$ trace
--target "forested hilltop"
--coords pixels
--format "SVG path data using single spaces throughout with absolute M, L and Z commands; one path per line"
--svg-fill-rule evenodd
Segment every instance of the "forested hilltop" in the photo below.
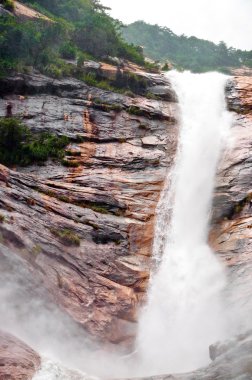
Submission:
M 34 67 L 47 75 L 57 77 L 71 75 L 70 66 L 65 63 L 65 59 L 75 59 L 79 62 L 88 59 L 98 60 L 110 57 L 117 57 L 126 59 L 144 66 L 144 57 L 141 49 L 126 42 L 121 35 L 121 23 L 108 15 L 106 7 L 102 6 L 99 0 L 23 0 L 21 4 L 28 5 L 47 17 L 27 18 L 19 18 L 15 13 L 15 8 L 21 5 L 13 0 L 0 0 L 0 41 L 0 76 L 6 75 L 12 70 L 22 71 L 29 67 Z
M 194 37 L 188 37 L 184 35 L 179 36 L 172 32 L 169 28 L 156 25 L 150 25 L 140 20 L 129 25 L 123 30 L 123 34 L 126 40 L 130 43 L 134 43 L 143 47 L 145 55 L 151 59 L 163 62 L 168 60 L 172 62 L 175 67 L 179 69 L 188 69 L 194 72 L 203 72 L 211 70 L 228 71 L 228 68 L 244 66 L 252 67 L 252 51 L 244 51 L 232 48 L 228 48 L 224 42 L 220 42 L 218 45 L 212 42 Z

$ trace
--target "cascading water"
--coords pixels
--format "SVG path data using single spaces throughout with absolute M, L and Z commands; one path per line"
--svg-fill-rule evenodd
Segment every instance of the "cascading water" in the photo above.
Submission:
M 156 239 L 163 239 L 154 243 L 154 252 L 157 256 L 158 268 L 153 275 L 149 292 L 148 302 L 141 314 L 135 354 L 125 356 L 96 349 L 74 325 L 57 310 L 51 309 L 36 293 L 33 300 L 30 294 L 30 285 L 28 273 L 20 271 L 21 266 L 19 262 L 9 262 L 15 255 L 7 253 L 1 257 L 0 303 L 2 310 L 0 321 L 7 331 L 13 332 L 29 344 L 43 356 L 42 367 L 33 380 L 86 380 L 93 379 L 85 373 L 103 377 L 131 377 L 137 375 L 156 375 L 160 373 L 183 372 L 205 365 L 208 361 L 208 345 L 219 339 L 225 338 L 224 315 L 221 299 L 221 293 L 225 283 L 225 275 L 221 266 L 207 244 L 207 227 L 217 161 L 226 135 L 231 123 L 231 117 L 225 108 L 224 90 L 226 77 L 218 73 L 202 74 L 180 73 L 172 72 L 169 77 L 178 95 L 181 111 L 181 131 L 177 158 L 172 177 L 167 178 L 167 184 L 173 183 L 164 191 L 158 213 L 161 209 L 160 223 L 157 227 Z M 166 209 L 171 214 L 168 219 Z M 76 371 L 67 369 L 76 367 Z
M 161 373 L 182 372 L 198 368 L 209 362 L 208 345 L 225 336 L 224 317 L 224 309 L 221 299 L 221 294 L 225 284 L 225 275 L 222 267 L 207 244 L 208 221 L 217 163 L 223 142 L 231 123 L 231 117 L 225 106 L 225 94 L 224 90 L 227 77 L 219 73 L 197 74 L 172 72 L 169 77 L 178 95 L 181 114 L 181 131 L 177 158 L 174 170 L 172 190 L 175 196 L 169 196 L 168 202 L 173 198 L 173 210 L 170 224 L 163 233 L 167 235 L 165 247 L 160 265 L 151 282 L 147 306 L 143 310 L 140 318 L 137 345 L 137 349 L 145 375 L 149 375 Z

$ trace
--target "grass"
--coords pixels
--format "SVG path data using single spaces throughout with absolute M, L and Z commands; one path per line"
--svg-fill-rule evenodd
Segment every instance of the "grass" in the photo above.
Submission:
M 93 107 L 99 109 L 103 111 L 108 112 L 112 111 L 119 112 L 123 110 L 123 106 L 119 104 L 115 103 L 110 104 L 108 103 L 104 103 L 101 99 L 97 98 L 95 98 L 93 102 Z
M 144 114 L 144 112 L 138 107 L 134 106 L 131 106 L 125 110 L 130 114 L 139 116 L 143 116 Z
M 90 221 L 88 221 L 87 220 L 86 225 L 91 226 L 94 230 L 98 231 L 96 230 L 99 230 L 99 226 L 96 224 Z
M 64 165 L 66 167 L 75 168 L 79 167 L 79 162 L 77 161 L 70 160 L 64 159 L 61 161 L 62 165 Z
M 34 247 L 33 245 L 32 252 L 35 256 L 36 255 L 40 254 L 42 251 L 42 249 L 40 245 L 36 244 Z
M 68 246 L 80 246 L 80 239 L 78 235 L 76 233 L 69 229 L 50 229 L 51 233 L 58 238 L 64 244 Z
M 228 215 L 228 219 L 232 219 L 236 214 L 240 214 L 243 210 L 246 205 L 250 204 L 250 203 L 252 199 L 252 193 L 248 193 L 246 197 L 235 204 L 229 216 Z
M 69 139 L 65 136 L 58 136 L 45 132 L 33 135 L 29 129 L 17 118 L 0 118 L 0 163 L 7 165 L 15 165 L 26 166 L 35 163 L 42 163 L 50 158 L 58 160 L 63 158 L 65 154 L 64 148 L 69 144 Z
M 110 80 L 101 76 L 97 73 L 92 71 L 84 73 L 79 73 L 78 78 L 83 81 L 88 85 L 95 87 L 100 88 L 104 90 L 119 93 L 131 97 L 135 97 L 135 95 L 140 95 L 150 97 L 152 100 L 154 95 L 150 94 L 147 90 L 148 86 L 148 81 L 144 78 L 133 73 L 129 72 L 121 72 L 119 68 L 115 80 Z
M 110 214 L 110 212 L 106 206 L 96 203 L 85 203 L 81 202 L 83 203 L 77 204 L 85 208 L 88 208 L 96 212 L 103 214 Z
M 14 1 L 12 0 L 3 0 L 3 6 L 6 10 L 13 11 L 15 7 L 14 5 Z
M 48 189 L 50 190 L 44 189 L 38 189 L 36 190 L 44 194 L 55 198 L 63 202 L 72 204 L 79 207 L 91 209 L 93 211 L 102 214 L 121 216 L 125 215 L 125 210 L 120 208 L 115 209 L 111 210 L 109 205 L 102 203 L 98 203 L 90 201 L 77 201 L 72 199 L 66 195 L 61 194 L 57 194 L 55 191 Z

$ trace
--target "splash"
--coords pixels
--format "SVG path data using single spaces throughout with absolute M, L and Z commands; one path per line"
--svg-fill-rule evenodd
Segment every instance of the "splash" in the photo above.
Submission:
M 207 244 L 208 226 L 209 216 L 217 162 L 232 119 L 225 106 L 225 84 L 228 77 L 217 73 L 200 74 L 182 73 L 173 72 L 169 76 L 178 95 L 181 114 L 181 130 L 178 153 L 173 175 L 173 188 L 174 198 L 169 194 L 167 199 L 163 201 L 166 208 L 172 206 L 168 203 L 173 200 L 173 210 L 170 223 L 164 232 L 166 241 L 160 266 L 153 277 L 149 291 L 148 302 L 141 316 L 137 343 L 143 374 L 151 375 L 161 373 L 183 372 L 192 370 L 208 364 L 209 360 L 208 346 L 213 342 L 225 337 L 225 313 L 221 297 L 225 284 L 225 274 L 221 265 Z
M 188 371 L 207 364 L 209 360 L 208 345 L 225 337 L 225 320 L 221 296 L 225 281 L 225 274 L 221 266 L 207 244 L 208 222 L 217 161 L 231 122 L 230 114 L 226 111 L 224 91 L 226 79 L 224 75 L 214 73 L 201 75 L 194 75 L 189 73 L 179 74 L 175 72 L 168 75 L 178 95 L 181 109 L 181 132 L 177 158 L 172 177 L 167 178 L 167 187 L 163 194 L 158 210 L 159 215 L 154 252 L 157 269 L 153 275 L 149 292 L 148 302 L 140 317 L 139 331 L 135 353 L 125 356 L 123 352 L 108 352 L 103 350 L 87 337 L 84 332 L 48 300 L 48 295 L 40 294 L 40 284 L 33 283 L 34 279 L 25 268 L 21 260 L 1 246 L 0 267 L 0 321 L 4 328 L 26 342 L 44 357 L 40 371 L 35 375 L 34 380 L 86 380 L 93 379 L 89 374 L 105 378 L 114 378 Z

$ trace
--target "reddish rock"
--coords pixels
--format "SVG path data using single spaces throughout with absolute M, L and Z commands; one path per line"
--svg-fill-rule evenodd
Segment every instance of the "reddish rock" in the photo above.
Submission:
M 176 117 L 177 107 L 175 103 L 146 99 L 142 97 L 133 98 L 90 87 L 74 79 L 59 81 L 40 76 L 21 75 L 1 81 L 1 91 L 14 101 L 14 112 L 23 115 L 25 123 L 34 131 L 48 130 L 69 136 L 73 141 L 68 148 L 66 160 L 74 162 L 75 167 L 67 168 L 57 163 L 49 162 L 43 167 L 34 166 L 12 170 L 0 165 L 0 214 L 5 217 L 0 227 L 1 241 L 26 260 L 34 269 L 34 273 L 41 278 L 45 286 L 54 297 L 54 301 L 94 336 L 116 343 L 127 340 L 134 334 L 137 308 L 144 295 L 149 276 L 150 258 L 154 234 L 155 210 L 167 172 L 172 165 L 176 149 L 177 134 Z M 60 237 L 65 230 L 72 238 L 73 242 Z M 0 116 L 4 111 L 5 99 L 0 99 Z
M 35 373 L 39 368 L 40 364 L 40 358 L 35 351 L 34 351 L 24 343 L 11 335 L 0 331 L 0 380 L 32 380 Z
M 235 307 L 236 313 L 239 309 L 241 321 L 246 318 L 252 310 L 252 290 L 251 286 L 252 266 L 252 253 L 251 249 L 252 237 L 252 150 L 252 76 L 240 76 L 235 78 L 228 84 L 227 95 L 228 105 L 230 109 L 234 111 L 234 122 L 231 129 L 230 144 L 224 153 L 218 169 L 217 180 L 213 205 L 213 226 L 210 236 L 210 242 L 214 249 L 228 266 L 229 285 L 229 289 L 231 296 L 231 303 Z

